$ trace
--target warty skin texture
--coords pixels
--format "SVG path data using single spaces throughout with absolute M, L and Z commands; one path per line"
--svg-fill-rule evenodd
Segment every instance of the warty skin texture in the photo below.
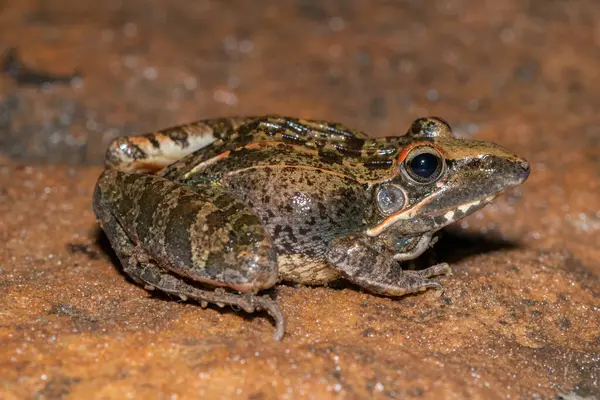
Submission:
M 435 232 L 485 206 L 499 193 L 524 181 L 530 172 L 528 162 L 495 144 L 454 138 L 448 124 L 437 118 L 424 118 L 415 121 L 405 135 L 375 139 L 340 124 L 275 116 L 264 116 L 202 121 L 141 136 L 116 139 L 107 150 L 107 169 L 99 178 L 94 197 L 94 210 L 128 275 L 148 287 L 206 302 L 236 305 L 248 311 L 265 308 L 277 321 L 277 339 L 283 335 L 283 317 L 276 303 L 257 292 L 271 287 L 281 280 L 305 284 L 325 284 L 342 277 L 374 293 L 395 297 L 442 286 L 430 277 L 451 272 L 447 264 L 436 265 L 421 271 L 403 271 L 398 262 L 416 258 L 430 246 Z

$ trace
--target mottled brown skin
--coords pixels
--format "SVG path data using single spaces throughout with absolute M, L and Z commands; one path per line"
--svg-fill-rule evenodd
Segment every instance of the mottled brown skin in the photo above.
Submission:
M 249 312 L 264 308 L 277 320 L 276 338 L 280 340 L 284 331 L 284 318 L 276 303 L 268 297 L 255 294 L 283 280 L 307 284 L 323 284 L 343 277 L 374 293 L 390 296 L 399 296 L 442 286 L 430 277 L 451 272 L 447 264 L 436 265 L 421 271 L 402 271 L 399 262 L 416 258 L 433 244 L 433 234 L 440 229 L 486 205 L 499 193 L 524 181 L 530 172 L 527 162 L 493 143 L 456 139 L 445 122 L 434 117 L 416 120 L 405 135 L 376 139 L 338 124 L 272 116 L 201 121 L 142 136 L 116 139 L 106 152 L 107 168 L 98 181 L 94 197 L 94 211 L 128 274 L 146 287 L 206 302 L 236 305 Z

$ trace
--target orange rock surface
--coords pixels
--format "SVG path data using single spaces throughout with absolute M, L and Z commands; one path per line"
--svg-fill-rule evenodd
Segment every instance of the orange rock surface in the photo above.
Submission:
M 75 399 L 314 398 L 550 399 L 600 396 L 600 33 L 596 19 L 600 5 L 592 1 L 350 1 L 166 1 L 6 1 L 0 5 L 0 51 L 16 48 L 17 64 L 5 63 L 0 88 L 0 399 Z M 107 143 L 117 135 L 138 133 L 206 117 L 274 113 L 339 121 L 378 136 L 403 133 L 415 116 L 438 115 L 448 120 L 459 135 L 497 142 L 530 160 L 533 172 L 525 184 L 496 199 L 493 204 L 447 230 L 426 260 L 451 262 L 454 276 L 439 278 L 446 290 L 439 299 L 431 292 L 394 299 L 369 295 L 350 285 L 317 288 L 280 286 L 275 294 L 288 320 L 287 334 L 282 342 L 274 342 L 272 321 L 263 314 L 253 316 L 149 293 L 131 282 L 121 272 L 97 226 L 91 207 L 91 196 Z

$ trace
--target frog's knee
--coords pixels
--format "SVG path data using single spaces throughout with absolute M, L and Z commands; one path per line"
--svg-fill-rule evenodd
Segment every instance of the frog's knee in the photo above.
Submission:
M 221 220 L 222 210 L 216 210 L 208 215 L 198 214 L 194 222 L 188 231 L 190 247 L 191 267 L 182 264 L 183 270 L 179 271 L 195 280 L 202 281 L 220 286 L 229 287 L 241 292 L 255 292 L 271 287 L 277 282 L 278 276 L 277 255 L 268 235 L 262 226 L 257 223 L 252 223 L 253 216 L 249 214 L 231 221 L 215 224 L 210 221 Z M 167 246 L 171 239 L 166 236 L 164 241 Z M 247 221 L 243 224 L 239 223 L 240 218 Z
M 135 232 L 142 246 L 159 260 L 162 267 L 197 281 L 219 286 L 229 287 L 242 292 L 254 292 L 273 286 L 277 279 L 277 256 L 270 238 L 258 217 L 245 205 L 232 197 L 220 188 L 205 188 L 200 192 L 194 192 L 184 187 L 179 187 L 178 191 L 161 192 L 159 197 L 163 202 L 154 206 L 147 206 L 151 201 L 142 201 L 135 226 Z
M 107 169 L 116 169 L 129 172 L 147 172 L 154 173 L 180 158 L 178 153 L 171 156 L 163 150 L 167 145 L 159 143 L 152 135 L 143 135 L 145 136 L 118 137 L 111 142 L 105 153 L 105 165 Z

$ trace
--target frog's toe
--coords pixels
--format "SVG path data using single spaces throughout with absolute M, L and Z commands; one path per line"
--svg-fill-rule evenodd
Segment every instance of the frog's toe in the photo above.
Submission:
M 273 318 L 275 322 L 275 326 L 274 339 L 278 341 L 282 339 L 285 332 L 285 318 L 277 302 L 271 299 L 268 295 L 266 295 L 259 297 L 253 297 L 254 303 L 258 309 L 264 310 Z
M 243 295 L 238 295 L 239 297 L 236 303 L 230 303 L 233 309 L 237 310 L 241 309 L 248 313 L 253 313 L 256 311 L 264 310 L 272 317 L 275 323 L 275 329 L 274 338 L 278 341 L 283 338 L 285 331 L 285 318 L 277 302 L 269 297 L 268 295 L 258 296 L 251 294 L 241 294 Z M 214 291 L 221 295 L 226 293 L 221 287 Z
M 438 282 L 432 280 L 426 279 L 425 279 L 419 283 L 418 287 L 418 291 L 422 291 L 421 292 L 425 291 L 429 289 L 433 289 L 437 292 L 442 292 L 443 290 L 443 286 Z
M 427 268 L 422 270 L 414 271 L 424 278 L 429 278 L 435 276 L 444 275 L 448 276 L 452 275 L 452 270 L 448 263 L 440 263 Z
M 385 291 L 381 294 L 397 296 L 402 296 L 407 294 L 423 292 L 433 288 L 438 296 L 443 292 L 443 286 L 438 282 L 432 279 L 429 279 L 422 275 L 422 271 L 403 271 L 401 278 L 392 285 L 389 285 Z

